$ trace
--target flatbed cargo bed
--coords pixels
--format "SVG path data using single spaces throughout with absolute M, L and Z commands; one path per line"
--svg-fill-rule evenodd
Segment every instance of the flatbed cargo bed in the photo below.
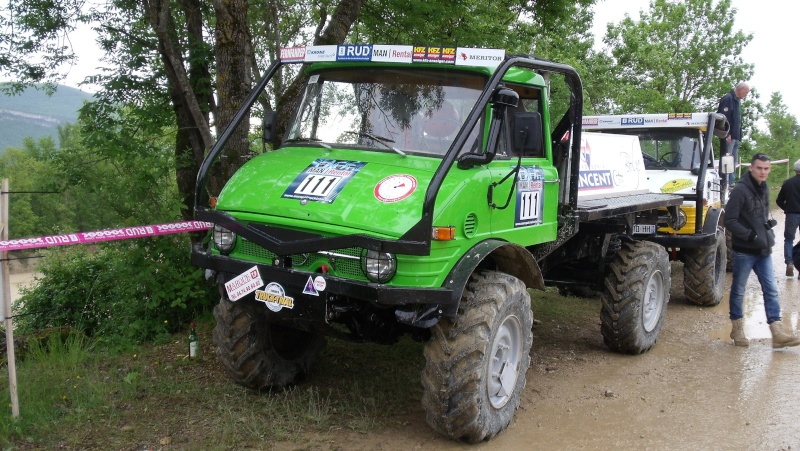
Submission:
M 579 221 L 592 221 L 640 211 L 682 204 L 684 200 L 683 196 L 670 194 L 647 193 L 586 200 L 578 200 L 577 210 Z

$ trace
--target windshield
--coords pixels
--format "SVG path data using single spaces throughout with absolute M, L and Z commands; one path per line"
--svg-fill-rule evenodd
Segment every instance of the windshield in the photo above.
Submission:
M 484 86 L 485 77 L 479 74 L 446 69 L 400 69 L 392 67 L 374 68 L 357 67 L 332 69 L 312 75 L 305 89 L 305 94 L 287 139 L 289 143 L 321 142 L 334 147 L 348 147 L 386 152 L 411 153 L 442 156 L 450 146 L 451 142 L 473 108 Z M 466 142 L 469 148 L 478 148 L 481 127 L 479 122 Z
M 700 166 L 703 137 L 701 131 L 694 129 L 661 129 L 657 130 L 639 129 L 628 130 L 616 129 L 607 132 L 616 134 L 637 135 L 639 139 L 646 169 L 669 169 L 690 170 Z

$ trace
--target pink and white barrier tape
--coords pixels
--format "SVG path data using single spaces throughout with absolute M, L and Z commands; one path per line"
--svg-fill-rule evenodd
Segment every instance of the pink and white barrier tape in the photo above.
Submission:
M 213 227 L 213 223 L 200 221 L 186 221 L 181 222 L 152 225 L 128 227 L 113 229 L 29 238 L 0 241 L 0 252 L 27 249 L 90 243 L 164 235 L 208 230 Z

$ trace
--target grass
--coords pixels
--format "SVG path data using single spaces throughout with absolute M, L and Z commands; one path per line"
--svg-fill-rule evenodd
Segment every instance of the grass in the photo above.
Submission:
M 175 335 L 165 344 L 110 350 L 73 336 L 64 343 L 55 338 L 43 346 L 33 345 L 22 361 L 18 361 L 17 374 L 21 416 L 17 419 L 11 418 L 10 408 L 0 418 L 0 449 L 200 449 L 209 450 L 261 448 L 271 443 L 288 442 L 295 449 L 318 449 L 326 436 L 338 430 L 364 433 L 407 423 L 409 415 L 422 415 L 420 374 L 424 365 L 423 344 L 405 338 L 395 345 L 359 344 L 330 340 L 305 383 L 288 389 L 269 393 L 257 393 L 231 383 L 215 360 L 211 337 L 213 318 L 198 323 L 201 353 L 198 359 L 188 360 L 188 333 Z M 556 289 L 531 291 L 534 316 L 543 323 L 537 329 L 539 335 L 550 334 L 552 328 L 592 321 L 598 316 L 599 300 L 559 296 Z M 0 392 L 8 394 L 7 370 L 3 366 L 0 378 Z
M 222 449 L 258 447 L 265 442 L 298 440 L 305 432 L 323 432 L 339 429 L 367 432 L 385 425 L 418 407 L 421 396 L 420 373 L 423 365 L 422 344 L 404 340 L 393 346 L 347 343 L 331 339 L 306 383 L 274 393 L 258 393 L 232 384 L 217 365 L 210 336 L 213 324 L 199 324 L 202 355 L 198 359 L 188 360 L 186 337 L 177 336 L 168 344 L 112 352 L 99 349 L 85 340 L 71 338 L 65 344 L 56 339 L 44 346 L 33 346 L 16 367 L 21 417 L 13 419 L 9 403 L 7 414 L 0 417 L 0 448 L 51 449 L 60 447 L 87 449 L 147 449 L 165 446 L 182 449 Z M 9 394 L 7 368 L 0 377 L 0 391 Z

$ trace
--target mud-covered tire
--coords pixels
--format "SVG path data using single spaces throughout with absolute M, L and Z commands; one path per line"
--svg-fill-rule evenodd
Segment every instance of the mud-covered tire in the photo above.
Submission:
M 733 251 L 732 246 L 732 233 L 726 230 L 725 228 L 726 255 L 726 272 L 732 272 Z
M 638 354 L 648 351 L 656 342 L 664 323 L 671 284 L 670 266 L 668 255 L 663 247 L 651 242 L 638 241 L 631 243 L 625 243 L 609 264 L 601 297 L 602 302 L 601 315 L 601 331 L 605 344 L 613 351 L 630 354 Z
M 432 338 L 426 343 L 424 352 L 426 363 L 422 376 L 423 393 L 422 404 L 426 412 L 426 419 L 431 428 L 450 439 L 473 443 L 490 439 L 509 425 L 520 402 L 521 393 L 526 383 L 526 372 L 530 364 L 530 351 L 532 343 L 532 314 L 529 295 L 524 284 L 515 277 L 495 271 L 479 271 L 471 277 L 462 297 L 456 319 L 444 318 L 432 328 Z
M 714 306 L 719 304 L 724 294 L 725 276 L 727 260 L 727 249 L 724 229 L 720 227 L 717 230 L 715 242 L 705 247 L 685 249 L 683 258 L 684 266 L 684 293 L 688 302 L 703 306 Z
M 228 376 L 236 383 L 251 389 L 260 390 L 283 387 L 297 383 L 304 379 L 325 343 L 325 338 L 320 335 L 269 322 L 268 315 L 272 313 L 261 304 L 254 301 L 241 300 L 233 302 L 223 296 L 219 303 L 214 309 L 216 324 L 212 334 L 215 345 L 217 358 Z

